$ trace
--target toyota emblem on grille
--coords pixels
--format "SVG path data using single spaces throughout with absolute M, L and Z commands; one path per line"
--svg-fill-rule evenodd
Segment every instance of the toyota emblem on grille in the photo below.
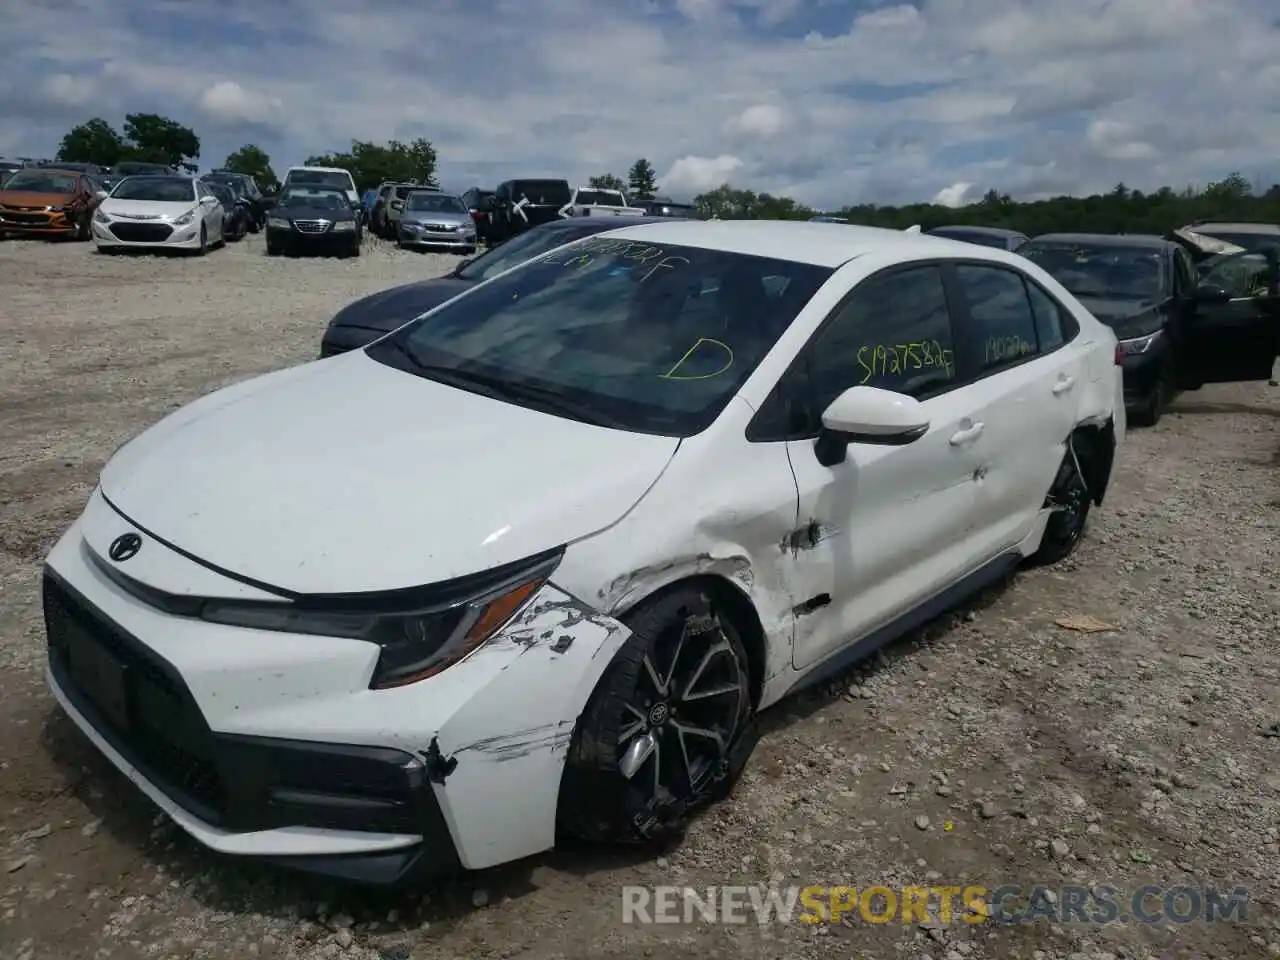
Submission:
M 138 534 L 130 532 L 117 537 L 109 546 L 108 555 L 114 562 L 124 562 L 137 555 L 142 545 L 142 539 Z

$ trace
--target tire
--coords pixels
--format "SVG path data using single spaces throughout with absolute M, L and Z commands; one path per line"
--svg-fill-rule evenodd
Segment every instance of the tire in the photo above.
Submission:
M 1048 520 L 1039 548 L 1030 559 L 1034 566 L 1046 566 L 1060 562 L 1073 553 L 1082 539 L 1092 503 L 1086 484 L 1076 465 L 1076 459 L 1070 448 L 1064 457 L 1047 498 L 1064 508 L 1053 513 Z
M 92 239 L 91 222 L 91 214 L 85 212 L 78 220 L 76 226 L 76 232 L 74 238 L 77 242 L 87 242 Z
M 470 247 L 464 248 L 463 249 L 460 254 L 465 257 L 475 255 L 477 248 L 474 246 Z
M 347 251 L 347 257 L 358 258 L 361 254 L 361 247 L 358 241 Z
M 557 811 L 558 827 L 564 837 L 593 842 L 632 844 L 663 843 L 682 835 L 693 813 L 730 794 L 757 740 L 747 654 L 741 637 L 728 615 L 704 588 L 685 582 L 663 591 L 623 618 L 632 633 L 604 673 L 579 720 L 567 758 Z M 688 732 L 697 729 L 713 732 L 714 736 Z M 683 700 L 680 690 L 696 696 Z
M 200 245 L 194 252 L 194 256 L 204 256 L 208 251 L 208 245 L 207 228 L 203 223 L 200 232 Z
M 266 243 L 266 251 L 267 255 L 273 257 L 280 256 L 283 251 L 282 246 L 279 242 L 268 239 Z
M 1130 419 L 1134 426 L 1143 427 L 1153 427 L 1157 425 L 1166 409 L 1170 400 L 1169 376 L 1162 370 L 1153 388 L 1147 401 L 1140 409 L 1136 410 Z

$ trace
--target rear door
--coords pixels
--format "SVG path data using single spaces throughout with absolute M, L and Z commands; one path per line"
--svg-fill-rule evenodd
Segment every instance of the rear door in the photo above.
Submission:
M 1195 297 L 1184 318 L 1183 342 L 1178 359 L 1179 387 L 1194 389 L 1206 383 L 1270 380 L 1280 348 L 1280 247 L 1264 253 L 1243 253 L 1218 260 L 1202 278 Z

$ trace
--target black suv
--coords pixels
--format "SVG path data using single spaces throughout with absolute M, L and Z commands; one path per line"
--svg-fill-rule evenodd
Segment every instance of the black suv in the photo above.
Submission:
M 235 197 L 247 200 L 250 215 L 249 222 L 249 232 L 258 233 L 265 224 L 267 207 L 264 201 L 264 197 L 255 179 L 250 175 L 224 169 L 217 169 L 202 177 L 207 182 L 223 184 L 231 190 Z
M 500 243 L 532 227 L 562 218 L 561 210 L 571 202 L 572 192 L 567 181 L 562 179 L 518 179 L 506 181 L 498 186 L 493 199 L 493 208 L 488 226 L 489 243 Z

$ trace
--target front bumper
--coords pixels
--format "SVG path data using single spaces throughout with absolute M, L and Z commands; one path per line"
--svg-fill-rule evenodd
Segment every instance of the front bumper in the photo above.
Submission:
M 303 233 L 295 229 L 285 229 L 268 226 L 266 230 L 268 243 L 278 245 L 287 250 L 296 251 L 332 251 L 356 249 L 360 246 L 361 238 L 359 231 L 348 231 L 336 232 L 331 229 L 317 234 Z
M 127 569 L 135 581 L 129 590 L 106 553 L 119 534 L 138 530 L 95 491 L 88 507 L 49 555 L 44 593 L 49 648 L 48 683 L 66 712 L 107 758 L 196 840 L 217 851 L 371 883 L 392 883 L 464 869 L 482 869 L 553 847 L 560 778 L 577 716 L 627 630 L 548 584 L 505 629 L 468 658 L 428 681 L 388 690 L 368 689 L 379 648 L 366 642 L 230 627 L 168 612 L 144 597 L 147 589 L 177 594 L 254 599 L 267 595 L 209 570 L 140 531 L 144 545 Z
M 397 236 L 400 243 L 411 246 L 473 250 L 477 245 L 477 235 L 474 227 L 455 231 L 435 231 L 423 228 L 400 224 L 397 228 Z
M 200 245 L 200 233 L 202 221 L 197 219 L 190 223 L 180 226 L 158 221 L 140 221 L 114 220 L 106 224 L 94 219 L 92 223 L 92 235 L 96 246 L 106 248 L 154 248 L 197 249 Z
M 71 214 L 65 211 L 21 211 L 4 209 L 0 211 L 0 233 L 18 236 L 24 235 L 37 236 L 63 236 L 76 234 L 76 227 Z

